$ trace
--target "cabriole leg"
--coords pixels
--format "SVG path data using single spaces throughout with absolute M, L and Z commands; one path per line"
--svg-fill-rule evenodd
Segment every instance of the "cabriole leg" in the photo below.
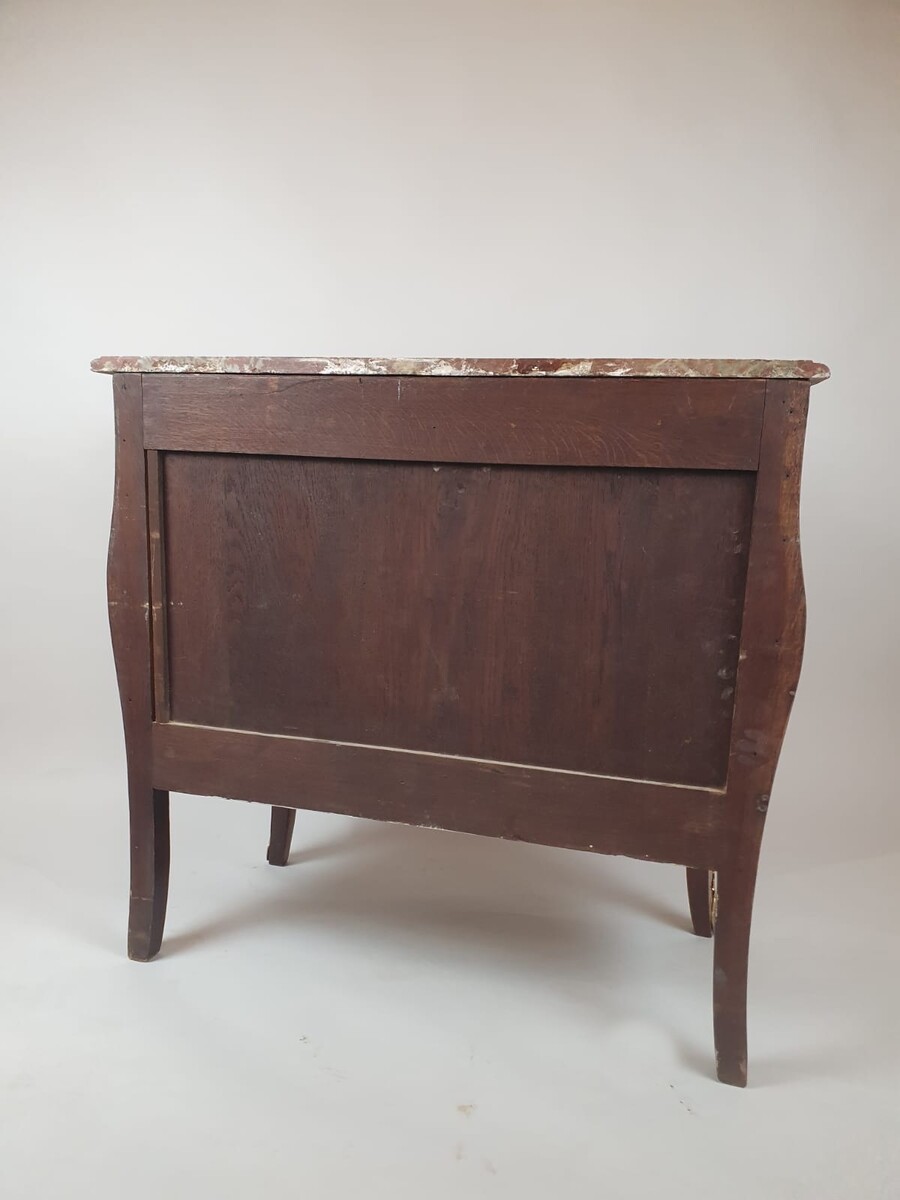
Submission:
M 132 960 L 149 961 L 158 953 L 162 940 L 166 911 L 170 853 L 169 830 L 169 792 L 154 789 L 133 789 L 130 798 L 131 850 L 131 882 L 128 935 L 128 955 Z
M 712 936 L 714 925 L 715 885 L 715 873 L 706 869 L 688 868 L 686 870 L 689 904 L 693 930 L 696 935 L 708 938 Z
M 713 999 L 717 1075 L 721 1082 L 743 1087 L 747 1081 L 747 990 L 749 943 L 756 866 L 755 862 L 719 872 L 717 880 L 717 911 L 714 934 L 714 976 Z
M 267 855 L 267 860 L 270 864 L 282 866 L 287 864 L 289 856 L 296 815 L 296 809 L 290 808 L 272 807 L 270 837 Z

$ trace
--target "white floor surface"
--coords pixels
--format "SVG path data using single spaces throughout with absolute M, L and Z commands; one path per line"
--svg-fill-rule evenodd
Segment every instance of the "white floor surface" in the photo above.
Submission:
M 283 1197 L 441 1200 L 456 1197 L 781 1200 L 896 1200 L 900 1195 L 900 940 L 897 927 L 899 856 L 776 874 L 760 873 L 751 964 L 749 1089 L 737 1090 L 714 1082 L 711 1021 L 711 943 L 691 936 L 681 869 L 300 812 L 289 868 L 266 865 L 268 811 L 258 806 L 173 795 L 173 858 L 167 929 L 162 954 L 150 965 L 130 963 L 124 955 L 127 838 L 119 780 L 55 775 L 12 780 L 2 807 L 2 980 L 0 984 L 0 1194 L 5 1200 Z

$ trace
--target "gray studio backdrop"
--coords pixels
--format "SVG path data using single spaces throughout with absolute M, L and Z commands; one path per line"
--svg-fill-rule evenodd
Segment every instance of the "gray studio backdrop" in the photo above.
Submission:
M 36 3 L 8 0 L 0 6 L 0 335 L 2 355 L 2 709 L 3 817 L 14 833 L 17 781 L 27 778 L 49 819 L 71 801 L 71 781 L 123 779 L 122 740 L 105 613 L 104 572 L 113 469 L 110 380 L 87 373 L 91 356 L 116 353 L 809 357 L 829 363 L 834 379 L 813 390 L 803 495 L 802 535 L 809 607 L 807 659 L 770 814 L 764 869 L 873 855 L 900 845 L 897 593 L 900 589 L 897 366 L 898 273 L 897 4 L 825 0 L 619 4 L 514 2 L 422 3 Z

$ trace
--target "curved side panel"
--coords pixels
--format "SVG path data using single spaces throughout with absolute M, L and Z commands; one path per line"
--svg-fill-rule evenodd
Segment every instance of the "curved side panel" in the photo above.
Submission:
M 131 888 L 128 943 L 129 957 L 141 960 L 149 959 L 159 950 L 165 914 L 169 859 L 168 794 L 152 788 L 150 741 L 152 710 L 150 604 L 145 455 L 143 450 L 141 380 L 139 376 L 116 376 L 114 383 L 116 431 L 116 476 L 107 570 L 107 585 L 110 628 L 125 730 L 131 834 Z
M 742 629 L 728 784 L 729 796 L 740 797 L 744 811 L 744 830 L 765 815 L 774 776 L 801 669 L 805 631 L 806 610 L 799 537 L 800 477 L 809 385 L 794 383 L 769 383 L 752 528 L 744 619 Z
M 741 1086 L 746 1082 L 746 995 L 750 921 L 760 845 L 774 776 L 799 677 L 805 632 L 805 601 L 799 541 L 800 476 L 809 387 L 806 382 L 769 382 L 767 386 L 736 691 L 727 793 L 736 815 L 733 849 L 723 865 L 717 883 L 718 911 L 715 935 L 714 1010 L 718 1073 L 721 1080 Z

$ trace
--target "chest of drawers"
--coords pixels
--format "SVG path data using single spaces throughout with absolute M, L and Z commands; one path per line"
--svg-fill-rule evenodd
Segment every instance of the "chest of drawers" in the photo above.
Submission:
M 797 532 L 800 470 L 809 387 L 828 371 L 810 362 L 657 360 L 110 359 L 92 365 L 114 377 L 117 457 L 108 580 L 110 621 L 125 725 L 131 828 L 130 956 L 145 961 L 158 953 L 163 935 L 169 858 L 169 792 L 254 800 L 272 807 L 269 862 L 286 863 L 297 808 L 315 809 L 685 865 L 694 932 L 714 938 L 714 1027 L 719 1078 L 739 1086 L 746 1081 L 746 985 L 750 921 L 758 855 L 776 764 L 800 670 L 805 611 Z

